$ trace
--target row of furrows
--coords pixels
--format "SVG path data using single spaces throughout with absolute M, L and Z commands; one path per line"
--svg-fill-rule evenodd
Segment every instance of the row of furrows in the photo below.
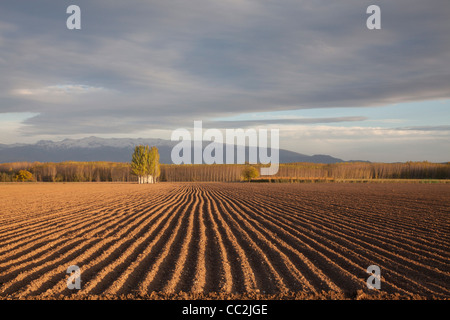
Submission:
M 7 234 L 6 230 L 12 227 L 18 230 L 22 226 L 24 227 L 43 220 L 44 217 L 61 215 L 65 213 L 71 213 L 71 211 L 79 211 L 80 207 L 90 209 L 101 208 L 105 198 L 109 198 L 110 206 L 114 206 L 116 203 L 120 205 L 121 201 L 124 196 L 115 192 L 113 197 L 106 193 L 100 192 L 94 194 L 83 191 L 79 193 L 74 191 L 80 196 L 76 198 L 72 197 L 70 193 L 60 191 L 61 194 L 54 192 L 54 189 L 47 189 L 43 186 L 40 187 L 44 188 L 38 194 L 30 193 L 26 193 L 18 195 L 11 195 L 15 199 L 13 208 L 6 206 L 9 210 L 1 210 L 0 215 L 2 222 L 0 225 L 0 234 L 4 235 Z M 64 201 L 55 201 L 55 199 L 64 199 Z M 28 210 L 32 208 L 35 210 Z
M 136 236 L 145 231 L 149 224 L 154 213 L 155 212 L 148 207 L 148 203 L 144 201 L 145 207 L 139 207 L 139 204 L 128 204 L 134 208 L 130 213 L 125 220 L 121 221 L 120 225 L 113 219 L 108 219 L 107 224 L 99 221 L 94 228 L 85 229 L 81 236 L 67 238 L 62 240 L 55 238 L 54 243 L 48 243 L 43 247 L 44 252 L 37 250 L 30 252 L 35 255 L 28 258 L 26 263 L 16 265 L 5 270 L 0 275 L 0 281 L 2 283 L 2 292 L 17 292 L 17 288 L 22 284 L 28 284 L 31 279 L 41 279 L 43 271 L 51 271 L 54 266 L 65 268 L 70 265 L 68 262 L 73 260 L 77 261 L 82 255 L 102 253 L 105 249 L 104 245 L 112 245 L 124 242 L 133 243 Z M 177 201 L 177 197 L 160 197 L 158 198 L 153 198 L 153 206 L 164 209 L 168 203 Z M 102 237 L 96 237 L 95 235 L 104 231 L 108 227 L 118 227 L 118 230 L 111 230 Z M 86 244 L 91 244 L 91 248 L 85 248 Z M 97 247 L 96 243 L 101 243 Z
M 99 210 L 93 217 L 88 210 L 73 213 L 79 221 L 71 226 L 64 225 L 60 233 L 41 224 L 44 233 L 33 234 L 34 240 L 19 238 L 20 250 L 4 252 L 5 259 L 0 255 L 0 295 L 15 294 L 21 296 L 72 294 L 66 285 L 66 268 L 74 263 L 82 269 L 82 288 L 78 295 L 109 294 L 113 295 L 136 294 L 144 295 L 153 292 L 222 292 L 233 293 L 256 292 L 274 293 L 294 291 L 315 294 L 325 291 L 332 291 L 354 297 L 357 290 L 366 288 L 367 269 L 368 264 L 378 264 L 382 269 L 383 290 L 395 293 L 449 296 L 448 252 L 428 239 L 415 239 L 401 233 L 399 228 L 394 234 L 385 233 L 382 221 L 375 230 L 367 226 L 368 217 L 355 208 L 343 214 L 340 209 L 314 199 L 305 199 L 292 191 L 282 194 L 274 188 L 273 194 L 263 190 L 268 186 L 248 188 L 243 184 L 172 184 L 159 191 L 137 193 L 110 209 Z M 413 228 L 412 222 L 390 217 L 390 223 L 405 224 L 405 228 Z M 425 253 L 429 253 L 426 260 L 418 259 Z
M 429 232 L 425 225 L 419 225 L 418 219 L 421 220 L 431 219 L 440 226 L 439 230 L 448 235 L 450 225 L 448 219 L 448 201 L 442 201 L 441 206 L 428 202 L 421 207 L 412 202 L 414 195 L 410 196 L 409 201 L 399 201 L 396 199 L 386 199 L 386 194 L 373 195 L 363 194 L 346 194 L 340 193 L 334 196 L 332 190 L 318 192 L 316 195 L 296 193 L 294 189 L 288 189 L 281 193 L 283 190 L 275 190 L 269 194 L 264 195 L 262 190 L 258 190 L 259 195 L 269 200 L 285 199 L 287 198 L 292 199 L 294 203 L 300 203 L 304 206 L 309 206 L 315 208 L 319 206 L 324 207 L 328 210 L 334 208 L 335 213 L 340 213 L 345 216 L 352 215 L 352 218 L 358 218 L 366 221 L 366 224 L 372 224 L 374 218 L 383 218 L 376 222 L 383 223 L 384 227 L 389 228 L 394 231 L 401 231 L 405 232 L 414 231 Z M 433 209 L 433 215 L 425 215 L 431 206 Z M 440 207 L 442 211 L 440 215 L 436 212 Z M 429 235 L 439 240 L 434 233 Z M 403 218 L 400 225 L 399 217 Z M 395 212 L 397 215 L 390 215 Z
M 387 265 L 390 272 L 396 275 L 395 284 L 401 283 L 408 286 L 413 287 L 412 291 L 421 290 L 428 293 L 439 293 L 448 294 L 448 289 L 444 286 L 448 281 L 448 258 L 446 264 L 443 260 L 441 266 L 443 270 L 437 270 L 433 267 L 415 261 L 401 256 L 392 254 L 389 250 L 380 249 L 377 243 L 373 244 L 370 238 L 366 239 L 368 241 L 361 241 L 360 236 L 356 237 L 351 236 L 352 232 L 342 233 L 335 229 L 328 228 L 324 228 L 324 223 L 322 218 L 313 229 L 311 227 L 314 223 L 314 219 L 317 212 L 312 211 L 305 212 L 301 215 L 295 215 L 294 219 L 287 219 L 287 223 L 279 229 L 276 237 L 285 237 L 291 228 L 297 232 L 297 236 L 300 240 L 308 234 L 312 235 L 311 240 L 316 240 L 320 239 L 326 245 L 325 250 L 334 247 L 337 252 L 341 251 L 341 259 L 348 256 L 354 259 L 358 257 L 365 263 L 358 263 L 363 266 L 373 259 L 377 259 Z M 286 211 L 280 209 L 285 207 L 285 203 L 278 203 L 275 207 L 272 203 L 261 201 L 262 198 L 257 198 L 258 200 L 247 202 L 242 206 L 243 210 L 247 211 L 257 219 L 262 219 L 263 216 L 270 216 L 274 223 L 278 223 L 290 216 Z M 412 279 L 420 278 L 424 279 L 425 283 L 433 288 L 432 292 Z M 233 205 L 239 205 L 239 195 L 234 193 L 231 197 Z M 344 270 L 350 270 L 354 269 L 350 265 L 346 265 Z M 263 230 L 270 229 L 268 225 L 264 224 Z M 408 277 L 403 276 L 401 272 L 408 272 Z M 320 248 L 315 248 L 313 252 L 321 252 Z M 364 275 L 363 271 L 360 267 L 359 274 Z M 394 270 L 400 270 L 400 273 L 393 271 Z M 229 192 L 225 195 L 230 197 Z M 318 265 L 326 266 L 324 263 Z M 326 215 L 326 211 L 321 213 Z M 397 286 L 392 283 L 392 287 Z M 300 247 L 305 244 L 299 244 Z
M 418 229 L 424 232 L 430 231 L 424 226 L 418 225 L 417 219 L 430 220 L 440 224 L 442 228 L 436 231 L 449 230 L 448 214 L 450 213 L 449 206 L 449 199 L 444 189 L 449 187 L 443 184 L 439 190 L 432 190 L 422 189 L 426 186 L 413 185 L 414 189 L 406 189 L 404 193 L 392 192 L 390 193 L 387 187 L 381 188 L 377 188 L 375 193 L 367 193 L 368 189 L 354 188 L 353 192 L 344 192 L 334 189 L 326 190 L 318 193 L 316 197 L 312 196 L 311 199 L 319 204 L 334 205 L 339 209 L 347 207 L 350 209 L 355 208 L 362 214 L 368 214 L 383 215 L 383 221 L 389 223 L 395 222 L 390 227 L 396 227 L 395 223 L 400 216 L 412 225 L 413 232 Z M 293 189 L 286 192 L 285 196 L 297 196 Z M 428 215 L 430 208 L 432 208 L 432 214 Z M 416 200 L 419 198 L 423 199 L 420 201 Z M 403 188 L 408 185 L 402 185 Z M 301 201 L 301 198 L 296 198 Z
M 245 226 L 249 233 L 253 235 L 260 245 L 264 243 L 272 249 L 278 252 L 279 257 L 274 257 L 273 260 L 279 269 L 290 267 L 290 272 L 285 274 L 284 278 L 289 279 L 289 273 L 293 275 L 297 274 L 298 280 L 297 280 L 303 291 L 309 290 L 313 292 L 329 291 L 344 292 L 348 294 L 353 294 L 358 289 L 363 288 L 363 281 L 352 273 L 342 267 L 328 256 L 334 253 L 329 251 L 325 254 L 317 248 L 325 247 L 313 239 L 308 237 L 301 239 L 296 235 L 291 235 L 285 229 L 290 225 L 285 225 L 281 227 L 281 231 L 273 228 L 278 226 L 264 217 L 264 212 L 260 211 L 258 207 L 250 206 L 244 202 L 240 202 L 237 198 L 221 190 L 214 190 L 214 198 L 221 199 L 226 202 L 232 216 L 236 218 L 242 226 Z M 292 279 L 288 282 L 291 286 L 296 282 Z M 250 216 L 254 212 L 257 219 Z M 280 237 L 279 234 L 284 234 L 284 237 Z M 295 290 L 295 288 L 290 288 L 290 290 Z
M 10 222 L 4 229 L 0 229 L 0 243 L 3 246 L 8 244 L 4 241 L 12 238 L 16 240 L 18 236 L 28 237 L 33 234 L 41 232 L 43 225 L 45 228 L 52 227 L 60 228 L 61 226 L 70 224 L 75 220 L 81 220 L 84 215 L 88 214 L 92 215 L 106 211 L 110 212 L 123 207 L 124 202 L 130 202 L 131 195 L 121 195 L 114 192 L 114 196 L 109 195 L 109 196 L 102 195 L 99 199 L 95 198 L 93 199 L 89 197 L 89 201 L 87 201 L 82 198 L 76 204 L 69 207 L 63 207 L 59 206 L 46 212 L 39 211 L 36 218 L 29 219 L 28 214 L 22 215 L 24 221 L 18 222 Z M 155 196 L 164 194 L 162 190 L 154 189 Z M 105 209 L 105 204 L 108 207 Z
M 130 236 L 126 237 L 120 236 L 112 245 L 103 247 L 100 255 L 85 254 L 77 259 L 77 265 L 81 267 L 83 278 L 83 288 L 82 293 L 89 294 L 98 294 L 108 292 L 113 292 L 118 287 L 118 283 L 122 283 L 124 277 L 129 277 L 130 271 L 134 267 L 126 267 L 134 264 L 142 258 L 146 256 L 146 250 L 157 247 L 152 245 L 159 240 L 160 235 L 176 216 L 174 212 L 188 200 L 188 191 L 184 190 L 172 198 L 163 202 L 152 210 L 151 218 L 145 217 L 144 223 L 137 228 Z M 56 286 L 49 291 L 53 294 L 58 293 L 65 294 L 69 293 L 64 281 L 60 281 Z M 61 275 L 55 274 L 54 279 L 49 283 L 56 283 Z
M 423 246 L 422 243 L 427 242 L 428 238 L 407 238 L 397 234 L 391 234 L 382 229 L 378 230 L 374 230 L 370 228 L 364 230 L 366 224 L 355 224 L 350 227 L 346 226 L 350 223 L 353 223 L 353 216 L 349 217 L 340 217 L 336 218 L 336 213 L 332 210 L 325 210 L 321 208 L 309 208 L 306 211 L 302 203 L 296 208 L 300 214 L 293 214 L 289 203 L 283 203 L 281 207 L 290 209 L 282 215 L 285 217 L 290 215 L 295 222 L 305 218 L 305 225 L 315 230 L 320 230 L 325 228 L 329 230 L 333 233 L 341 231 L 345 231 L 342 236 L 350 235 L 357 236 L 358 239 L 362 237 L 371 243 L 375 240 L 380 242 L 374 244 L 383 247 L 387 247 L 390 251 L 397 252 L 403 252 L 408 258 L 411 254 L 413 259 L 421 259 L 425 260 L 424 255 L 425 255 L 427 262 L 440 263 L 443 269 L 448 268 L 448 250 L 435 249 L 440 245 L 434 245 L 425 246 L 424 249 L 417 249 Z M 404 245 L 407 240 L 412 241 L 410 245 Z M 396 237 L 403 238 L 397 242 Z M 448 249 L 448 246 L 443 248 Z M 267 205 L 271 205 L 269 202 Z
M 313 203 L 308 202 L 307 199 L 296 199 L 288 194 L 285 197 L 291 199 L 282 204 L 283 208 L 290 209 L 285 211 L 290 215 L 295 215 L 296 212 L 301 217 L 303 212 L 311 219 L 315 219 L 319 227 L 328 221 L 331 228 L 339 229 L 346 228 L 347 225 L 356 230 L 358 235 L 365 234 L 376 238 L 381 232 L 383 242 L 391 243 L 397 246 L 403 247 L 407 250 L 411 250 L 421 255 L 431 255 L 430 258 L 434 256 L 438 259 L 447 260 L 446 256 L 450 248 L 448 242 L 444 239 L 432 235 L 428 235 L 419 240 L 412 236 L 418 229 L 410 229 L 416 231 L 410 235 L 403 221 L 403 216 L 409 215 L 409 212 L 395 219 L 391 218 L 386 218 L 385 214 L 375 211 L 367 212 L 348 207 L 347 208 L 335 207 L 322 201 L 317 201 Z M 271 204 L 270 199 L 266 199 L 265 203 Z M 315 215 L 308 215 L 308 212 L 313 212 Z M 419 232 L 420 235 L 425 236 L 423 233 Z M 254 197 L 260 199 L 264 197 Z M 381 212 L 381 207 L 377 209 Z M 440 228 L 445 228 L 443 224 Z M 280 197 L 277 199 L 284 199 Z M 448 218 L 446 223 L 448 224 Z
M 31 259 L 36 255 L 42 255 L 43 251 L 50 250 L 67 241 L 67 239 L 72 239 L 78 237 L 89 237 L 96 236 L 102 230 L 110 230 L 112 233 L 115 229 L 120 228 L 125 224 L 129 223 L 137 217 L 132 213 L 140 210 L 149 211 L 146 207 L 152 203 L 164 202 L 165 196 L 160 200 L 148 200 L 142 203 L 135 203 L 123 204 L 120 209 L 113 207 L 111 211 L 107 209 L 103 209 L 101 213 L 96 214 L 87 212 L 80 216 L 72 217 L 70 223 L 65 222 L 58 228 L 52 226 L 48 232 L 46 228 L 35 236 L 33 234 L 28 237 L 19 237 L 16 241 L 12 241 L 11 244 L 2 246 L 3 252 L 0 256 L 0 266 L 0 271 L 9 265 L 13 264 L 16 260 L 21 261 L 25 259 Z
M 286 216 L 292 217 L 295 221 L 306 219 L 306 223 L 313 229 L 322 229 L 326 227 L 335 231 L 341 231 L 348 235 L 352 235 L 358 238 L 363 237 L 371 241 L 377 241 L 379 244 L 397 251 L 402 251 L 413 258 L 421 258 L 426 257 L 438 263 L 445 263 L 448 259 L 448 246 L 441 246 L 428 237 L 413 237 L 400 231 L 395 232 L 379 224 L 364 220 L 358 218 L 358 213 L 353 211 L 349 214 L 343 214 L 338 210 L 321 205 L 312 206 L 301 203 L 293 204 L 292 202 L 281 205 L 285 208 Z M 401 221 L 393 222 L 391 222 L 401 226 Z

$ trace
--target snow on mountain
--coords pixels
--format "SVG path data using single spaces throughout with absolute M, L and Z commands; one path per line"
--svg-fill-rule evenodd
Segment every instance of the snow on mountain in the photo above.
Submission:
M 160 145 L 171 145 L 171 141 L 168 141 L 160 139 L 144 139 L 140 138 L 136 139 L 126 138 L 101 138 L 92 136 L 80 139 L 65 139 L 61 141 L 54 142 L 49 140 L 41 140 L 36 143 L 37 146 L 51 148 L 94 148 L 105 147 L 124 148 L 133 147 L 140 144 L 145 144 L 157 146 Z
M 100 161 L 127 162 L 131 161 L 131 157 L 133 150 L 136 145 L 143 145 L 156 146 L 159 150 L 161 163 L 172 163 L 171 158 L 171 153 L 173 146 L 179 142 L 159 139 L 148 139 L 140 138 L 136 139 L 126 138 L 100 138 L 92 136 L 87 138 L 77 139 L 67 139 L 60 141 L 41 140 L 34 144 L 22 144 L 0 145 L 0 163 L 22 161 L 54 162 L 71 161 Z M 281 163 L 303 162 L 326 163 L 330 163 L 343 162 L 343 160 L 326 155 L 318 155 L 310 156 L 287 150 L 279 149 L 279 158 Z M 248 148 L 246 148 L 246 159 L 248 159 Z M 194 154 L 193 148 L 190 154 Z

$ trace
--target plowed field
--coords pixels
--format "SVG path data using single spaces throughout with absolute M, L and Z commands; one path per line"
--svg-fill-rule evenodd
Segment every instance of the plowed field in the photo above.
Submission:
M 387 298 L 400 297 L 449 299 L 450 293 L 450 185 L 400 184 L 361 184 L 339 183 L 297 184 L 236 183 L 162 183 L 150 185 L 95 183 L 0 184 L 0 298 L 90 298 L 94 297 L 121 298 L 240 298 L 244 297 L 289 298 L 358 298 L 375 294 Z M 369 275 L 366 270 L 372 264 L 381 268 L 381 290 L 367 290 L 366 282 Z M 81 273 L 81 289 L 68 290 L 66 269 L 72 265 L 80 266 Z

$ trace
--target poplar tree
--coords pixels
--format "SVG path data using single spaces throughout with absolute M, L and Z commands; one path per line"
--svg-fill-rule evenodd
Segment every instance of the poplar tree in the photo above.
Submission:
M 158 150 L 156 147 L 150 147 L 152 148 L 148 150 L 147 167 L 147 174 L 151 175 L 154 183 L 156 183 L 160 175 L 160 167 L 159 158 L 160 158 Z
M 135 147 L 134 152 L 132 156 L 131 167 L 132 173 L 138 176 L 138 181 L 139 183 L 143 183 L 143 177 L 145 174 L 145 170 L 146 156 L 145 147 L 141 145 Z
M 137 175 L 139 183 L 155 183 L 160 175 L 159 153 L 156 147 L 149 148 L 149 146 L 138 145 L 140 146 L 136 146 L 132 158 L 131 167 L 133 174 Z

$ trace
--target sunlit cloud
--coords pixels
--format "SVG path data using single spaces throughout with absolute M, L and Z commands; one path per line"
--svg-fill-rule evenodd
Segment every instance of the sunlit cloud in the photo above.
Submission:
M 72 84 L 68 85 L 54 85 L 38 88 L 22 88 L 13 90 L 12 93 L 16 95 L 28 96 L 43 95 L 71 95 L 93 93 L 105 91 L 107 90 L 101 87 L 97 87 L 79 84 Z

